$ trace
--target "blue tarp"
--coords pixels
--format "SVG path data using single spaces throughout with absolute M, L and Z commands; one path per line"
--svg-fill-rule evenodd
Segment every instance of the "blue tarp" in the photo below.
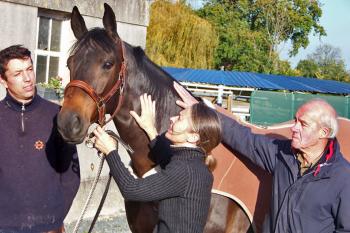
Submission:
M 321 80 L 313 78 L 295 77 L 279 75 L 273 75 L 248 72 L 229 71 L 211 70 L 195 69 L 183 68 L 163 67 L 163 69 L 177 80 L 187 82 L 200 83 L 238 87 L 245 87 L 254 88 L 262 90 L 283 90 L 318 93 L 339 94 L 345 95 L 350 94 L 350 84 L 348 83 L 329 80 Z

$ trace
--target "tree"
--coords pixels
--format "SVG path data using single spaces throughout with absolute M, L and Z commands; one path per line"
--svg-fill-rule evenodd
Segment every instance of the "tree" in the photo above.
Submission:
M 319 23 L 319 19 L 322 13 L 319 2 L 316 0 L 243 0 L 208 0 L 202 9 L 198 9 L 198 15 L 206 19 L 214 25 L 219 35 L 219 46 L 216 52 L 216 57 L 215 62 L 217 67 L 228 64 L 232 64 L 232 69 L 242 70 L 242 68 L 251 71 L 274 73 L 279 72 L 279 53 L 277 46 L 281 43 L 290 40 L 293 44 L 289 55 L 295 55 L 298 51 L 300 47 L 306 47 L 309 42 L 308 36 L 312 31 L 316 34 L 321 36 L 326 34 L 323 28 Z M 247 61 L 253 61 L 254 65 L 246 64 L 242 64 Z
M 218 42 L 216 32 L 210 23 L 197 16 L 183 1 L 173 4 L 164 0 L 160 0 L 154 2 L 151 6 L 150 21 L 147 34 L 146 53 L 157 65 L 166 66 L 198 68 L 208 69 L 213 67 L 214 52 Z
M 251 31 L 247 20 L 242 20 L 242 13 L 237 9 L 237 5 L 226 2 L 213 2 L 215 1 L 208 3 L 202 8 L 197 11 L 197 14 L 201 17 L 207 20 L 213 24 L 218 34 L 219 42 L 218 46 L 215 52 L 215 67 L 218 68 L 224 66 L 226 70 L 254 71 L 257 72 L 269 72 L 270 69 L 267 65 L 267 58 L 266 51 L 268 51 L 269 46 L 266 42 L 264 33 L 259 31 Z
M 319 71 L 319 67 L 317 63 L 315 61 L 311 60 L 303 60 L 299 61 L 297 66 L 296 69 L 300 71 L 300 75 L 305 77 L 316 78 L 317 78 L 317 75 L 316 75 Z
M 301 47 L 305 48 L 309 43 L 308 35 L 313 31 L 316 35 L 322 36 L 326 35 L 324 28 L 319 24 L 319 20 L 322 15 L 322 12 L 319 1 L 315 0 L 258 0 L 256 1 L 251 1 L 250 5 L 251 9 L 249 16 L 251 24 L 252 30 L 265 30 L 267 34 L 267 38 L 271 46 L 269 51 L 277 51 L 277 46 L 281 43 L 290 40 L 292 44 L 292 48 L 289 55 L 296 55 L 298 51 Z
M 326 66 L 332 63 L 342 63 L 343 61 L 341 54 L 341 50 L 338 48 L 331 46 L 333 45 L 327 44 L 323 44 L 319 46 L 318 46 L 313 53 L 307 56 L 308 59 L 310 60 L 314 60 L 320 66 Z
M 344 81 L 349 82 L 350 80 L 350 74 L 346 70 L 345 64 L 344 60 L 341 55 L 340 49 L 332 46 L 328 44 L 323 44 L 316 48 L 316 50 L 311 54 L 306 57 L 308 59 L 302 60 L 298 63 L 297 68 L 301 72 L 302 76 L 311 77 L 322 79 L 328 79 L 340 81 Z

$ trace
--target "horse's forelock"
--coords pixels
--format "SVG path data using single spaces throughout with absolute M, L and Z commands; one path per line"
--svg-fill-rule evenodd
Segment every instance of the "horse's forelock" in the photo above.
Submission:
M 118 37 L 113 35 L 108 34 L 104 29 L 100 28 L 94 28 L 90 30 L 82 37 L 82 38 L 74 43 L 70 51 L 70 55 L 78 55 L 79 58 L 79 53 L 83 52 L 83 53 L 95 51 L 95 52 L 100 49 L 101 50 L 107 53 L 109 53 L 113 52 L 116 48 L 116 43 L 118 39 Z

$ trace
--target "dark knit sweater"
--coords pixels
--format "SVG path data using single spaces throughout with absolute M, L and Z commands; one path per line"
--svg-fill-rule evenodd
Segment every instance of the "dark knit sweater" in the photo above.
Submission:
M 75 146 L 64 143 L 57 130 L 56 123 L 56 115 L 59 110 L 59 106 L 37 96 L 29 103 L 23 106 L 7 94 L 4 100 L 0 101 L 0 139 L 1 143 L 0 152 L 0 232 L 41 232 L 56 229 L 61 226 L 75 196 L 80 182 L 79 165 Z
M 210 204 L 211 190 L 213 181 L 213 177 L 204 162 L 204 154 L 200 149 L 183 147 L 176 147 L 171 149 L 173 154 L 170 162 L 166 167 L 157 173 L 144 178 L 136 179 L 130 174 L 121 161 L 119 156 L 116 150 L 111 152 L 107 157 L 107 161 L 110 167 L 111 173 L 117 183 L 124 198 L 133 201 L 159 201 L 159 219 L 156 232 L 161 233 L 202 233 L 205 225 Z

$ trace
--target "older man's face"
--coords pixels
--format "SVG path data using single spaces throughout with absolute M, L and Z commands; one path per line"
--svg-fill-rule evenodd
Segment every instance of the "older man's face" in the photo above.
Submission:
M 291 128 L 292 132 L 292 148 L 302 150 L 307 149 L 315 145 L 319 142 L 321 130 L 320 124 L 319 126 L 318 121 L 318 116 L 309 106 L 305 106 L 300 108 L 296 114 L 295 119 L 295 125 Z

